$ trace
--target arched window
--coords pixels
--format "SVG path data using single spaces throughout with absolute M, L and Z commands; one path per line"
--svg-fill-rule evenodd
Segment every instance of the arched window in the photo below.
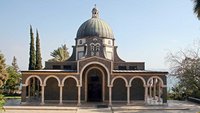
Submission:
M 95 49 L 95 47 L 93 43 L 90 44 L 91 48 L 91 51 L 94 51 Z
M 80 39 L 79 44 L 82 44 L 82 40 L 81 41 Z
M 96 52 L 100 51 L 100 44 L 98 42 L 96 45 Z

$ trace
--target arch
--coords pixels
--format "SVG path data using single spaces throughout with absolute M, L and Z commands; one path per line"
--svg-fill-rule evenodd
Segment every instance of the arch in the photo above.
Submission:
M 145 81 L 139 77 L 133 77 L 132 79 L 131 77 L 130 83 L 129 87 L 130 85 L 130 101 L 133 101 L 140 100 L 140 101 L 145 99 L 145 88 L 146 84 L 145 86 Z
M 117 76 L 113 78 L 111 82 L 111 86 L 113 86 L 114 81 L 119 78 L 123 79 L 125 82 L 126 86 L 128 86 L 128 81 L 122 76 Z
M 101 44 L 99 43 L 94 44 L 97 46 L 101 46 Z
M 133 80 L 137 78 L 141 79 L 143 82 L 143 86 L 146 86 L 146 82 L 143 77 L 139 76 L 135 76 L 131 78 L 129 82 L 129 86 L 131 86 Z
M 152 76 L 148 79 L 147 84 L 147 89 L 148 87 L 147 91 L 148 89 L 147 96 L 147 101 L 148 99 L 147 103 L 149 104 L 158 105 L 156 104 L 161 104 L 163 103 L 163 99 L 162 97 L 163 93 L 161 92 L 163 92 L 163 88 L 162 88 L 164 85 L 163 81 L 160 77 L 156 76 Z M 157 83 L 155 80 L 156 78 L 158 81 Z M 159 83 L 158 85 L 156 84 Z M 151 82 L 152 80 L 152 84 Z M 155 101 L 152 101 L 153 100 Z
M 160 80 L 161 82 L 162 87 L 164 84 L 163 80 L 159 77 L 157 76 L 153 76 L 149 78 L 147 82 L 148 87 L 150 84 L 149 85 L 150 80 L 153 80 L 151 79 L 156 78 Z
M 108 76 L 107 83 L 108 87 L 109 85 L 110 81 L 109 83 L 110 80 L 110 76 L 109 71 L 105 65 L 99 62 L 91 62 L 87 64 L 86 64 L 82 69 L 80 73 L 80 86 L 82 86 L 82 81 L 83 77 L 82 79 L 83 73 L 85 69 L 86 68 L 90 65 L 95 64 L 97 64 L 101 66 L 105 69 Z
M 76 77 L 72 76 L 67 76 L 65 77 L 64 77 L 61 83 L 62 86 L 64 86 L 64 83 L 66 79 L 71 78 L 73 78 L 76 82 L 78 87 L 79 84 L 78 79 Z
M 95 46 L 94 43 L 92 43 L 90 44 L 91 48 L 91 51 L 94 51 L 95 50 Z
M 37 75 L 32 75 L 28 77 L 25 82 L 25 86 L 28 86 L 28 83 L 29 79 L 34 77 L 38 78 L 40 82 L 40 86 L 42 86 L 42 79 Z
M 90 46 L 94 46 L 94 43 L 90 43 Z
M 57 77 L 46 77 L 45 80 L 46 78 L 46 82 L 43 84 L 45 85 L 44 92 L 44 100 L 55 100 L 53 101 L 58 100 L 59 100 L 59 96 L 60 92 L 59 81 L 55 78 Z
M 53 78 L 57 79 L 58 83 L 58 87 L 59 86 L 61 85 L 60 80 L 57 76 L 53 75 L 49 75 L 51 76 L 47 76 L 44 80 L 44 86 L 46 86 L 46 82 L 49 78 L 53 77 Z
M 111 84 L 112 90 L 111 88 L 112 94 L 111 92 L 112 96 L 113 97 L 111 97 L 113 101 L 127 101 L 127 95 L 128 97 L 127 92 L 128 94 L 127 89 L 128 89 L 127 86 L 128 88 L 128 83 L 126 79 L 122 76 L 117 76 L 113 78 L 111 82 Z
M 62 91 L 63 89 L 62 94 L 62 100 L 67 102 L 68 101 L 77 101 L 78 97 L 78 87 L 76 79 L 75 79 L 72 77 L 64 77 L 67 79 L 63 80 L 63 84 Z
M 97 66 L 93 67 L 90 67 L 90 68 L 86 70 L 85 79 L 84 77 L 85 81 L 85 85 L 84 83 L 85 87 L 85 101 L 89 100 L 88 99 L 88 74 L 91 70 L 96 69 L 100 71 L 102 75 L 102 99 L 104 102 L 105 98 L 105 82 L 104 84 L 105 78 L 105 73 L 102 71 L 104 70 Z

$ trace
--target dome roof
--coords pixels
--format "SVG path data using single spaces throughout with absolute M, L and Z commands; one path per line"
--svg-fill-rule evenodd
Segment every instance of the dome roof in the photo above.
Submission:
M 101 19 L 99 17 L 98 13 L 99 13 L 97 9 L 95 8 L 97 7 L 93 8 L 92 13 L 92 18 L 86 21 L 79 27 L 76 37 L 79 38 L 90 36 L 95 36 L 107 38 L 114 38 L 114 36 L 112 30 L 106 22 L 105 22 Z

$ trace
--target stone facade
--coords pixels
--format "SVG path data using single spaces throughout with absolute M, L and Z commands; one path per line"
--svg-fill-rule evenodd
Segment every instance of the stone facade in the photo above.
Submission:
M 149 71 L 145 70 L 145 62 L 126 62 L 119 57 L 117 53 L 117 47 L 114 43 L 115 39 L 112 31 L 108 24 L 99 18 L 99 13 L 96 7 L 92 9 L 92 18 L 83 23 L 79 29 L 77 33 L 76 41 L 73 47 L 73 52 L 70 58 L 63 62 L 45 62 L 45 68 L 41 70 L 22 71 L 22 81 L 23 85 L 22 90 L 22 103 L 34 101 L 38 101 L 44 104 L 50 102 L 57 102 L 61 104 L 65 102 L 75 102 L 79 105 L 83 102 L 107 102 L 110 106 L 114 102 L 126 102 L 128 105 L 137 101 L 142 101 L 146 104 L 150 104 L 157 105 L 163 104 L 167 102 L 167 85 L 166 76 L 167 72 L 155 71 Z

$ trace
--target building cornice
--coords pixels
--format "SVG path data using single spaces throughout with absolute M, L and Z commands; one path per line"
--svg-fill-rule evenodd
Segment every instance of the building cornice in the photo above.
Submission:
M 28 70 L 26 71 L 21 71 L 22 74 L 32 74 L 30 75 L 37 74 L 43 74 L 48 75 L 46 74 L 51 75 L 49 74 L 58 75 L 78 75 L 78 73 L 74 70 L 68 71 L 70 70 L 65 71 L 67 70 Z
M 155 71 L 141 70 L 113 70 L 112 73 L 113 71 L 112 75 L 167 75 L 168 73 L 169 72 L 163 71 Z

